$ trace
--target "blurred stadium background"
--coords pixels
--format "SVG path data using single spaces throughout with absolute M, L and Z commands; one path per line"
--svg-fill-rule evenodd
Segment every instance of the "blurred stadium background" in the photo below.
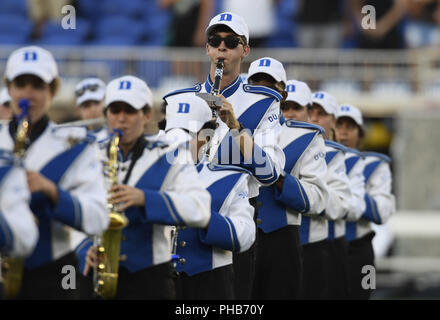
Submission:
M 62 82 L 61 89 L 51 110 L 52 119 L 58 123 L 78 119 L 75 108 L 74 86 L 85 77 L 96 76 L 107 82 L 113 78 L 126 74 L 136 75 L 145 80 L 154 92 L 157 115 L 160 119 L 161 97 L 168 91 L 205 81 L 209 66 L 204 47 L 204 29 L 212 16 L 222 11 L 232 11 L 243 15 L 250 25 L 251 53 L 243 65 L 243 74 L 252 60 L 265 56 L 271 56 L 283 62 L 289 79 L 305 80 L 313 90 L 325 90 L 336 96 L 339 102 L 355 104 L 363 111 L 367 133 L 362 149 L 386 153 L 393 158 L 394 189 L 397 199 L 398 212 L 386 227 L 391 233 L 381 232 L 386 248 L 377 252 L 377 287 L 372 296 L 377 299 L 416 298 L 440 298 L 440 163 L 438 156 L 440 133 L 440 0 L 172 0 L 0 0 L 0 71 L 3 75 L 7 57 L 15 48 L 26 45 L 39 45 L 51 51 L 57 59 Z M 359 11 L 363 5 L 372 5 L 376 10 L 377 34 L 368 34 L 360 26 Z M 65 4 L 75 7 L 75 29 L 63 29 L 61 21 L 67 14 L 60 11 Z

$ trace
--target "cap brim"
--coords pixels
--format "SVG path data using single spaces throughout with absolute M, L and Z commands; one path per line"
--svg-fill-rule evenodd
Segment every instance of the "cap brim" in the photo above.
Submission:
M 328 110 L 330 109 L 323 104 L 319 102 L 315 101 L 312 100 L 312 103 L 315 104 L 319 105 L 320 106 L 324 109 L 327 114 L 330 114 L 336 116 L 336 111 L 332 110 Z
M 189 120 L 185 118 L 174 118 L 170 119 L 166 119 L 166 126 L 165 131 L 176 128 L 185 129 L 191 132 L 195 133 L 199 132 L 203 125 L 200 121 L 194 120 Z
M 94 93 L 86 93 L 81 96 L 77 98 L 76 102 L 77 106 L 78 106 L 87 101 L 101 101 L 105 98 L 104 93 L 92 92 Z
M 11 74 L 10 73 L 7 77 L 9 81 L 12 81 L 18 77 L 24 75 L 33 75 L 38 77 L 48 84 L 52 82 L 54 79 L 46 74 L 37 70 L 24 69 L 20 70 L 21 69 L 17 70 Z
M 358 123 L 360 122 L 351 115 L 349 114 L 339 114 L 337 117 L 337 119 L 340 119 L 345 117 L 348 118 L 352 119 L 358 126 L 362 128 L 362 123 Z
M 307 106 L 310 102 L 311 101 L 307 101 L 302 99 L 295 98 L 297 97 L 290 95 L 292 94 L 288 94 L 288 95 L 285 101 L 289 101 L 294 102 L 302 106 L 303 107 L 307 107 Z

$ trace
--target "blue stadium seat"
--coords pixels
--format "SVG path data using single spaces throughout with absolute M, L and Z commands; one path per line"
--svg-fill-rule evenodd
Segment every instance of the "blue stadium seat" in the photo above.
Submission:
M 77 15 L 78 15 L 87 19 L 90 21 L 96 21 L 101 15 L 100 9 L 102 5 L 102 1 L 94 0 L 76 0 L 76 10 Z
M 151 0 L 147 0 L 144 4 L 144 8 L 142 18 L 141 20 L 144 32 L 145 39 L 143 42 L 144 45 L 151 46 L 162 46 L 166 44 L 166 35 L 168 31 L 169 26 L 171 22 L 171 12 L 168 10 L 164 10 L 155 5 L 155 2 Z
M 9 36 L 13 35 L 18 38 L 16 42 L 12 41 L 12 43 L 21 43 L 22 39 L 28 40 L 32 29 L 32 25 L 27 18 L 19 15 L 4 14 L 0 14 L 0 35 L 5 36 L 4 39 L 9 39 Z M 7 42 L 11 45 L 11 40 Z
M 8 14 L 19 15 L 24 16 L 24 17 L 28 15 L 28 11 L 27 2 L 26 0 L 1 0 L 0 3 L 0 13 L 3 14 Z
M 90 24 L 87 20 L 83 19 L 76 19 L 75 29 L 63 29 L 61 23 L 57 22 L 47 22 L 44 27 L 43 33 L 40 38 L 37 42 L 42 44 L 53 45 L 59 44 L 60 45 L 77 45 L 81 44 L 85 41 L 89 34 L 90 30 Z
M 143 8 L 146 1 L 144 0 L 131 0 L 127 1 L 115 0 L 100 0 L 100 14 L 104 16 L 120 15 L 133 16 L 131 17 L 141 16 Z
M 121 42 L 121 44 L 135 44 L 140 41 L 144 34 L 143 25 L 139 22 L 134 19 L 129 18 L 124 16 L 112 16 L 110 17 L 106 17 L 99 21 L 95 28 L 96 33 L 95 34 L 96 38 L 94 42 L 99 43 L 112 41 L 108 39 L 115 39 L 114 43 Z
M 27 43 L 29 41 L 27 36 L 23 36 L 23 35 L 20 36 L 8 34 L 0 34 L 0 44 L 3 45 L 23 45 Z

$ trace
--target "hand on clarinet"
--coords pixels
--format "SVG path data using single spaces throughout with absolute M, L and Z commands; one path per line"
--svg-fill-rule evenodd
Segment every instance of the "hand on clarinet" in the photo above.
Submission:
M 231 103 L 229 103 L 223 95 L 219 95 L 219 96 L 222 100 L 223 106 L 218 109 L 218 114 L 222 121 L 231 129 L 235 129 L 239 130 L 240 129 L 240 125 L 238 121 L 235 116 L 233 108 Z

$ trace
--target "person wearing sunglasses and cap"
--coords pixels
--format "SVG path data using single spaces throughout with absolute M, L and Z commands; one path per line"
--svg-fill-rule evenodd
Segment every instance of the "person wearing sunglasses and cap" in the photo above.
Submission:
M 328 236 L 327 249 L 328 257 L 325 269 L 328 275 L 328 299 L 349 299 L 349 277 L 348 244 L 345 238 L 345 222 L 343 219 L 346 215 L 350 207 L 350 203 L 352 196 L 348 177 L 346 173 L 345 158 L 346 148 L 342 145 L 335 142 L 335 137 L 336 115 L 338 107 L 336 99 L 330 94 L 324 91 L 316 92 L 312 96 L 312 103 L 308 108 L 308 113 L 310 122 L 320 126 L 325 130 L 324 134 L 326 149 L 326 156 L 327 170 L 326 181 L 329 193 L 329 200 L 326 207 L 324 216 L 328 221 Z
M 86 78 L 77 84 L 75 88 L 76 104 L 79 115 L 82 120 L 103 119 L 105 102 L 105 91 L 106 85 L 100 78 Z M 92 131 L 93 135 L 100 141 L 106 138 L 108 134 L 106 127 L 99 123 L 91 125 L 87 128 Z
M 219 96 L 222 102 L 222 107 L 215 106 L 218 112 L 217 122 L 219 126 L 209 144 L 209 159 L 221 164 L 232 164 L 239 165 L 253 173 L 249 183 L 249 195 L 251 203 L 255 207 L 256 198 L 260 186 L 273 184 L 278 178 L 284 165 L 284 154 L 277 144 L 278 137 L 281 126 L 277 120 L 279 113 L 279 95 L 274 95 L 272 91 L 262 91 L 248 84 L 244 84 L 240 76 L 240 69 L 242 61 L 247 57 L 250 51 L 249 42 L 249 32 L 246 23 L 242 17 L 236 14 L 228 12 L 223 12 L 212 18 L 206 30 L 207 42 L 205 50 L 210 60 L 210 72 L 205 82 L 186 89 L 177 90 L 168 94 L 164 98 L 186 92 L 211 93 L 214 85 L 217 64 L 219 60 L 224 60 L 223 76 L 220 83 Z M 244 293 L 235 295 L 239 299 L 246 299 L 250 297 L 250 283 L 245 283 L 243 287 Z M 246 273 L 249 266 L 245 266 Z M 263 63 L 271 63 L 267 61 Z
M 321 227 L 322 223 L 317 223 L 312 233 L 308 228 L 305 236 L 299 232 L 304 230 L 303 225 L 310 226 L 312 220 L 318 219 L 328 200 L 328 193 L 325 181 L 326 171 L 323 131 L 321 127 L 294 120 L 291 113 L 285 113 L 283 108 L 283 123 L 279 143 L 285 155 L 286 161 L 284 173 L 273 186 L 261 188 L 258 200 L 262 205 L 259 209 L 257 222 L 258 232 L 256 274 L 253 299 L 297 299 L 301 297 L 301 289 L 303 285 L 303 274 L 310 272 L 304 268 L 312 268 L 319 273 L 315 266 L 311 266 L 304 261 L 303 252 L 306 248 L 301 244 L 324 239 L 325 226 Z M 282 81 L 285 91 L 282 106 L 287 102 L 308 105 L 311 101 L 311 93 L 307 86 L 303 87 L 298 83 L 286 80 L 285 72 L 282 72 Z M 276 80 L 276 69 L 283 70 L 281 63 L 279 68 L 272 68 L 262 69 L 258 63 L 249 68 L 249 83 L 257 84 L 256 79 L 262 77 L 261 73 L 272 76 L 272 81 Z M 322 274 L 314 274 L 315 278 L 322 279 Z M 276 254 L 273 248 L 277 247 Z M 321 261 L 315 263 L 320 265 Z
M 85 128 L 59 128 L 49 120 L 48 111 L 59 86 L 58 70 L 55 60 L 49 51 L 35 46 L 19 48 L 10 54 L 6 65 L 5 74 L 6 82 L 11 98 L 11 105 L 14 115 L 8 126 L 0 127 L 0 148 L 11 151 L 15 148 L 17 132 L 19 126 L 18 117 L 23 115 L 26 101 L 29 107 L 26 117 L 29 123 L 23 161 L 26 171 L 28 187 L 31 193 L 30 207 L 38 222 L 39 238 L 33 253 L 25 260 L 22 286 L 18 297 L 25 299 L 70 299 L 78 297 L 78 290 L 64 290 L 60 282 L 60 270 L 66 265 L 77 267 L 77 258 L 71 247 L 69 239 L 69 226 L 90 235 L 98 235 L 107 228 L 109 220 L 105 199 L 104 181 L 94 139 L 88 136 Z
M 356 165 L 355 162 L 362 162 L 360 166 L 363 184 L 363 188 L 358 192 L 353 192 L 357 197 L 354 203 L 362 204 L 353 215 L 348 214 L 345 230 L 345 236 L 349 244 L 348 255 L 349 259 L 350 293 L 350 299 L 369 299 L 371 291 L 362 287 L 362 279 L 365 275 L 362 270 L 365 265 L 374 266 L 374 252 L 372 242 L 375 234 L 371 226 L 372 223 L 384 225 L 395 212 L 395 199 L 392 193 L 392 177 L 390 167 L 391 159 L 383 154 L 371 152 L 365 152 L 346 159 L 347 170 Z M 336 125 L 336 139 L 355 153 L 364 135 L 362 112 L 357 107 L 347 104 L 343 104 L 338 107 Z
M 253 219 L 253 207 L 249 204 L 248 193 L 248 181 L 250 177 L 250 172 L 238 166 L 213 164 L 208 161 L 203 147 L 206 143 L 206 138 L 211 136 L 216 123 L 212 118 L 212 112 L 206 101 L 198 97 L 193 93 L 187 93 L 173 96 L 167 98 L 166 116 L 167 122 L 166 130 L 169 135 L 180 136 L 180 142 L 187 142 L 196 162 L 200 180 L 211 195 L 211 219 L 207 229 L 187 228 L 178 230 L 177 236 L 174 240 L 178 257 L 176 261 L 176 285 L 177 299 L 205 300 L 214 299 L 230 300 L 235 298 L 233 282 L 234 275 L 233 266 L 233 253 L 248 250 L 255 238 L 255 225 Z M 184 106 L 186 112 L 181 111 Z
M 12 114 L 12 109 L 10 105 L 10 101 L 11 99 L 9 95 L 8 90 L 7 88 L 2 88 L 0 92 L 0 120 L 9 120 L 12 118 L 13 112 Z
M 119 145 L 118 160 L 118 183 L 111 187 L 109 200 L 128 216 L 129 224 L 122 231 L 123 238 L 120 251 L 121 256 L 116 299 L 174 299 L 175 293 L 172 270 L 170 242 L 165 233 L 165 225 L 183 225 L 204 228 L 210 223 L 210 196 L 199 180 L 197 172 L 188 150 L 184 146 L 167 144 L 159 140 L 151 141 L 144 139 L 144 126 L 152 119 L 151 109 L 153 98 L 151 91 L 144 81 L 134 76 L 124 76 L 108 82 L 105 100 L 106 107 L 105 112 L 109 131 L 118 130 L 122 132 Z M 96 255 L 90 239 L 88 245 L 84 245 L 81 253 L 86 261 L 84 272 L 86 276 L 96 262 Z M 108 161 L 108 151 L 109 141 L 100 142 L 102 161 Z

